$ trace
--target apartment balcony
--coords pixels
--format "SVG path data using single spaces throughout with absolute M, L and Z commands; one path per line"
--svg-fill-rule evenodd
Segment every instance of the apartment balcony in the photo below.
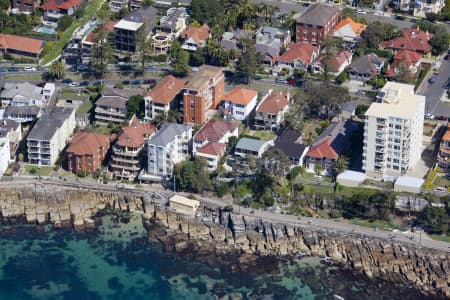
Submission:
M 125 117 L 126 112 L 123 112 L 112 109 L 106 109 L 99 107 L 98 106 L 95 110 L 95 113 L 98 114 L 104 114 L 106 116 L 116 116 Z
M 121 162 L 131 164 L 138 164 L 139 162 L 139 160 L 135 159 L 130 159 L 122 157 L 113 156 L 112 159 L 113 162 Z
M 134 150 L 125 150 L 115 147 L 113 147 L 113 153 L 119 155 L 130 157 L 137 157 L 140 151 L 140 149 L 138 150 L 132 151 Z
M 138 166 L 134 165 L 130 166 L 126 166 L 114 163 L 113 161 L 109 166 L 114 169 L 119 170 L 133 171 L 135 172 L 140 170 L 140 168 Z

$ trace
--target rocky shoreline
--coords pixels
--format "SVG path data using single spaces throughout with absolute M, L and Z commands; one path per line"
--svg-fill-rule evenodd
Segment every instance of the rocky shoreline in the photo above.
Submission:
M 367 277 L 405 284 L 413 286 L 425 294 L 445 299 L 450 297 L 450 256 L 445 253 L 395 244 L 388 241 L 367 238 L 355 235 L 349 236 L 317 229 L 310 229 L 266 222 L 222 211 L 218 208 L 205 207 L 197 217 L 184 216 L 169 210 L 141 193 L 132 194 L 123 192 L 96 192 L 61 188 L 48 188 L 36 186 L 31 186 L 18 189 L 0 189 L 0 202 L 1 222 L 12 224 L 20 223 L 41 224 L 51 223 L 56 228 L 73 226 L 77 231 L 95 227 L 94 217 L 101 211 L 108 209 L 130 213 L 141 212 L 150 240 L 161 242 L 166 250 L 175 252 L 185 256 L 193 255 L 206 257 L 214 265 L 214 260 L 221 261 L 227 260 L 235 262 L 229 267 L 244 270 L 266 257 L 295 256 L 302 255 L 322 257 L 345 268 L 364 273 Z

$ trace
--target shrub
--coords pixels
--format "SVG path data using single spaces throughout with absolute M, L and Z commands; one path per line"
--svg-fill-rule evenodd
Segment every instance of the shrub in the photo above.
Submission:
M 225 195 L 229 193 L 230 189 L 228 184 L 224 182 L 223 182 L 216 184 L 215 188 L 216 190 L 216 195 L 220 198 L 221 198 Z
M 228 212 L 233 212 L 233 208 L 234 209 L 232 205 L 226 205 L 223 209 L 223 211 Z
M 77 176 L 81 178 L 87 177 L 88 176 L 88 172 L 86 171 L 81 171 L 77 173 Z

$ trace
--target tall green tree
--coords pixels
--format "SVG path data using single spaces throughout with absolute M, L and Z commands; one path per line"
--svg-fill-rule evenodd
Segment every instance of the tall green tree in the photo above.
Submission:
M 190 7 L 190 16 L 194 19 L 201 23 L 213 24 L 213 23 L 224 14 L 224 8 L 221 2 L 217 0 L 192 0 Z
M 142 72 L 144 71 L 146 62 L 149 61 L 150 58 L 153 53 L 153 39 L 149 38 L 144 38 L 139 44 L 138 42 L 137 61 L 138 61 L 140 65 L 140 69 Z
M 63 62 L 57 61 L 50 66 L 49 71 L 50 76 L 56 79 L 61 79 L 64 77 L 65 71 Z
M 94 42 L 93 51 L 93 56 L 90 63 L 92 69 L 103 76 L 104 72 L 106 71 L 107 65 L 111 60 L 113 56 L 113 49 L 109 41 L 108 36 L 108 32 L 106 28 L 106 24 L 110 18 L 111 14 L 108 3 L 105 3 L 99 10 L 96 14 L 100 22 L 99 26 L 97 28 L 96 37 Z
M 189 53 L 186 51 L 182 49 L 178 51 L 175 61 L 172 64 L 172 72 L 175 76 L 184 77 L 188 75 L 190 70 L 189 61 Z
M 245 39 L 243 42 L 243 50 L 240 58 L 237 65 L 236 70 L 236 74 L 238 78 L 245 79 L 248 83 L 252 77 L 253 79 L 256 75 L 258 63 L 258 57 L 256 49 L 256 41 L 252 39 Z
M 340 38 L 331 37 L 327 37 L 324 41 L 322 47 L 322 61 L 321 61 L 324 71 L 324 78 L 327 82 L 329 79 L 329 73 L 331 70 L 332 65 L 332 61 L 337 54 L 343 49 L 343 40 Z
M 145 113 L 145 100 L 143 96 L 141 95 L 132 95 L 128 100 L 126 105 L 127 107 L 127 115 L 129 118 L 135 115 L 139 117 L 143 117 Z

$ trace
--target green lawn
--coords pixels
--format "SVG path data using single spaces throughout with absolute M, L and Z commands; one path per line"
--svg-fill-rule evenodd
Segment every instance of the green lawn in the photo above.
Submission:
M 278 136 L 272 131 L 263 130 L 259 131 L 255 131 L 252 133 L 249 134 L 252 135 L 262 140 L 268 141 L 273 140 Z
M 370 228 L 377 228 L 383 230 L 389 230 L 396 229 L 402 231 L 406 231 L 407 229 L 408 228 L 404 227 L 385 221 L 380 220 L 372 221 L 357 219 L 354 219 L 350 220 L 345 220 L 352 224 Z
M 78 93 L 73 89 L 65 88 L 67 89 L 62 89 L 59 95 L 60 98 L 65 99 L 81 100 L 85 100 L 89 99 L 90 95 L 91 94 L 83 93 Z
M 48 53 L 42 58 L 42 64 L 44 65 L 50 62 L 61 54 L 62 50 L 71 39 L 72 35 L 76 28 L 83 25 L 88 22 L 99 8 L 103 1 L 101 0 L 93 0 L 87 3 L 84 15 L 82 19 L 76 21 L 64 32 L 59 40 L 55 44 L 52 50 Z
M 38 167 L 34 165 L 26 165 L 25 167 L 25 171 L 27 175 L 47 176 L 48 176 L 53 172 L 53 168 L 49 166 Z M 35 170 L 35 172 L 31 171 L 34 170 Z
M 432 234 L 434 235 L 429 235 L 430 238 L 434 240 L 447 242 L 450 243 L 450 237 L 448 236 L 442 235 L 438 235 Z
M 32 80 L 42 80 L 42 76 L 39 74 L 31 74 L 29 75 L 24 74 L 20 75 L 8 75 L 3 77 L 4 80 L 25 80 L 23 81 Z
M 448 179 L 444 176 L 436 176 L 436 177 L 433 183 L 434 183 L 435 186 L 444 187 L 450 187 L 450 180 Z
M 87 130 L 85 131 L 92 132 L 100 134 L 104 134 L 108 135 L 112 134 L 112 132 L 113 128 L 109 128 L 106 126 L 100 126 L 96 127 L 88 127 L 84 129 Z
M 77 113 L 80 114 L 85 114 L 89 113 L 93 106 L 92 102 L 88 100 L 87 100 L 78 108 Z

